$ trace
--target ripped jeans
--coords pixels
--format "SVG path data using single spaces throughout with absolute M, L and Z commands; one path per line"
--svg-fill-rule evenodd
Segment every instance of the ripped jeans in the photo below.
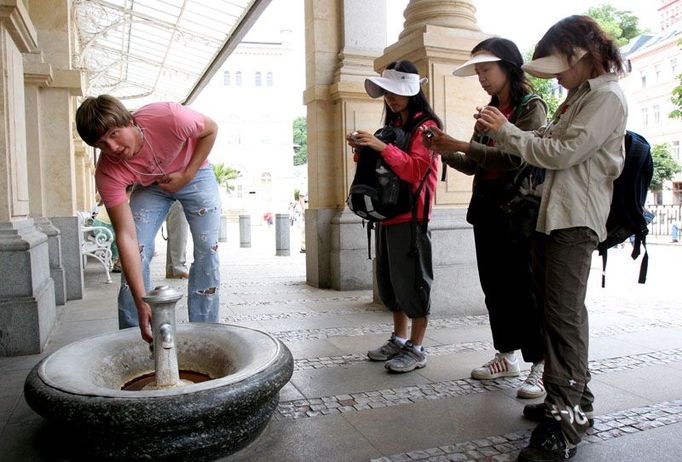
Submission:
M 134 220 L 141 256 L 144 285 L 146 293 L 152 288 L 149 265 L 154 253 L 154 244 L 155 238 L 173 203 L 177 200 L 181 202 L 192 234 L 194 246 L 194 260 L 190 268 L 188 286 L 188 309 L 190 322 L 219 322 L 219 300 L 220 272 L 218 250 L 218 243 L 221 208 L 219 188 L 211 166 L 199 170 L 195 178 L 179 191 L 175 193 L 169 193 L 154 185 L 136 188 L 130 197 L 130 205 Z M 122 275 L 118 301 L 119 325 L 121 329 L 139 325 L 137 309 L 127 283 Z

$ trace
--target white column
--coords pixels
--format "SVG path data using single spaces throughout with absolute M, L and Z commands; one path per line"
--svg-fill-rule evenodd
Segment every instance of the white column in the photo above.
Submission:
M 345 200 L 355 169 L 352 154 L 345 142 L 345 134 L 358 128 L 374 131 L 381 123 L 382 102 L 368 98 L 364 89 L 365 78 L 376 74 L 373 69 L 374 59 L 381 54 L 386 44 L 386 0 L 306 0 L 306 41 L 310 52 L 306 58 L 307 84 L 304 99 L 308 109 L 308 157 L 309 207 L 306 213 L 306 263 L 308 283 L 316 286 L 347 290 L 372 287 L 371 263 L 366 256 L 366 234 L 360 219 L 346 209 Z
M 50 276 L 47 236 L 38 230 L 29 216 L 30 200 L 28 176 L 26 112 L 24 86 L 24 69 L 22 53 L 31 53 L 37 51 L 37 36 L 23 3 L 19 0 L 0 0 L 0 151 L 0 251 L 0 352 L 0 356 L 31 354 L 40 352 L 54 323 L 55 317 L 55 299 L 53 282 Z M 35 136 L 31 126 L 27 135 Z

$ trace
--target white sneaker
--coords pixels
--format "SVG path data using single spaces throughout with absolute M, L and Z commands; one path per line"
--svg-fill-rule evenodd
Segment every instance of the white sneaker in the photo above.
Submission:
M 517 398 L 528 399 L 538 398 L 545 395 L 545 389 L 542 376 L 544 371 L 544 362 L 542 361 L 532 365 L 531 369 L 527 378 L 517 392 Z
M 471 378 L 479 380 L 488 380 L 503 377 L 515 377 L 520 375 L 519 361 L 516 359 L 510 361 L 507 356 L 501 353 L 496 353 L 495 357 L 490 361 L 478 368 L 473 369 L 471 373 Z

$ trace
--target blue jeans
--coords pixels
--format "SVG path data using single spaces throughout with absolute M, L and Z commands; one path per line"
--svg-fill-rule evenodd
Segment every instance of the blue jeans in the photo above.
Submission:
M 130 205 L 135 224 L 140 250 L 145 291 L 152 289 L 149 266 L 154 253 L 154 244 L 155 238 L 173 203 L 177 200 L 181 202 L 192 234 L 194 246 L 194 260 L 190 268 L 188 286 L 188 309 L 190 322 L 219 322 L 219 298 L 220 272 L 218 250 L 218 243 L 221 208 L 219 189 L 212 167 L 208 167 L 199 170 L 195 178 L 179 191 L 175 193 L 169 193 L 154 185 L 137 189 L 131 194 Z M 122 276 L 118 300 L 119 325 L 121 329 L 140 325 L 137 310 L 125 277 Z

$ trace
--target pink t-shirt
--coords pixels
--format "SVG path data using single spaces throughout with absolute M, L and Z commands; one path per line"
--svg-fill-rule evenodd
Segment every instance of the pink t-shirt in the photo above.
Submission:
M 204 130 L 204 118 L 202 114 L 177 103 L 164 102 L 150 104 L 142 107 L 133 114 L 134 122 L 143 130 L 144 142 L 140 151 L 131 160 L 119 161 L 104 155 L 100 156 L 95 173 L 96 185 L 106 207 L 114 207 L 127 201 L 126 188 L 134 184 L 148 186 L 159 180 L 163 175 L 184 170 L 190 161 L 195 149 L 198 134 Z M 207 160 L 201 167 L 208 165 Z

